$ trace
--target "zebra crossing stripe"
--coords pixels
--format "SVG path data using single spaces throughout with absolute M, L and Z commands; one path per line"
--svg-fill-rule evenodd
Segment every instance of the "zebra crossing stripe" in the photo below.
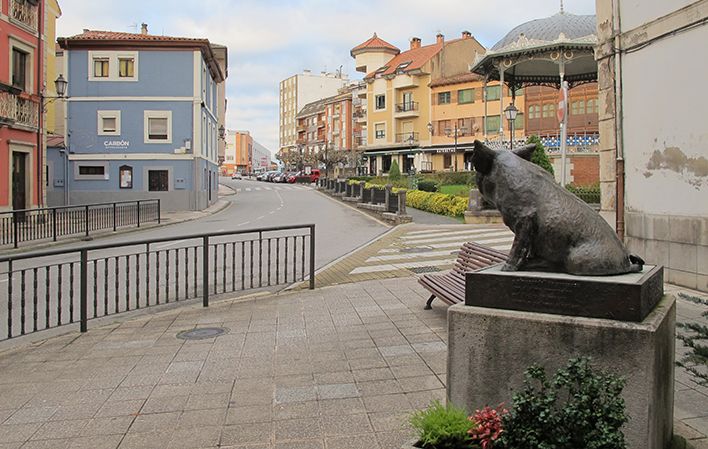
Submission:
M 499 237 L 504 236 L 513 238 L 513 232 L 506 230 L 502 231 L 490 232 L 484 234 L 474 235 L 476 234 L 466 235 L 445 236 L 438 238 L 429 238 L 421 240 L 403 242 L 408 245 L 419 245 L 426 246 L 431 243 L 441 242 L 459 242 L 463 243 L 467 241 L 477 241 L 481 239 L 493 237 Z
M 401 270 L 399 269 L 418 268 L 428 266 L 442 266 L 454 264 L 455 258 L 454 258 L 415 262 L 409 262 L 393 264 L 376 265 L 370 266 L 358 267 L 351 271 L 350 274 L 357 274 Z
M 435 232 L 431 232 L 427 234 L 421 234 L 413 236 L 409 236 L 405 235 L 400 237 L 400 239 L 409 242 L 413 242 L 426 239 L 454 236 L 467 235 L 472 235 L 489 233 L 500 232 L 512 232 L 505 228 L 489 228 L 483 229 L 466 230 L 443 232 L 439 231 Z

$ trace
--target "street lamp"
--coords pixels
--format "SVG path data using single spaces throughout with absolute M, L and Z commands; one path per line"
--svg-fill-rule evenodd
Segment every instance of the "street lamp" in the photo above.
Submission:
M 505 116 L 509 123 L 510 135 L 510 149 L 513 149 L 514 131 L 515 131 L 514 124 L 516 118 L 518 113 L 518 109 L 514 105 L 513 103 L 510 103 L 508 107 L 504 109 Z
M 465 132 L 465 128 L 458 128 L 457 120 L 455 120 L 454 129 L 446 129 L 446 133 L 447 137 L 454 136 L 454 171 L 456 172 L 458 171 L 457 160 L 457 144 L 458 136 Z
M 427 128 L 431 136 L 433 135 L 433 131 L 434 129 L 433 124 L 429 122 L 427 125 Z
M 222 140 L 225 140 L 226 132 L 226 130 L 223 124 L 219 126 L 218 131 L 219 138 Z

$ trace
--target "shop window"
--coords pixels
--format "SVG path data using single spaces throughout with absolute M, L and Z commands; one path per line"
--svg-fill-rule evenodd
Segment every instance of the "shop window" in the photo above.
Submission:
M 168 170 L 148 170 L 148 191 L 169 191 L 169 186 L 168 181 L 169 179 Z
M 452 154 L 450 153 L 446 153 L 444 154 L 443 155 L 443 163 L 444 169 L 447 169 L 451 167 L 452 165 Z

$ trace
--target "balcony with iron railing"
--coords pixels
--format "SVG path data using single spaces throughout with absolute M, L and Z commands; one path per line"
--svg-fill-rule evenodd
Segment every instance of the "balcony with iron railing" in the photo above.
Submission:
M 419 133 L 415 132 L 407 132 L 405 133 L 397 133 L 395 136 L 396 139 L 395 142 L 401 144 L 408 144 L 413 145 L 419 141 Z
M 9 91 L 0 92 L 0 122 L 12 125 L 19 125 L 34 128 L 38 127 L 39 104 L 29 99 L 23 98 Z
M 409 101 L 407 102 L 399 103 L 395 105 L 395 115 L 397 118 L 404 117 L 419 116 L 419 102 Z
M 12 21 L 17 22 L 33 31 L 37 31 L 38 27 L 38 9 L 37 2 L 32 2 L 25 0 L 10 0 L 9 5 L 9 17 Z

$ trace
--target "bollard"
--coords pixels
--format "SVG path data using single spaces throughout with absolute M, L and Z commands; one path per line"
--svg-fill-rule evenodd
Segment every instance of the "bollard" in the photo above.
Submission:
M 366 182 L 364 181 L 359 181 L 359 202 L 363 202 L 364 198 L 364 191 Z
M 388 183 L 385 187 L 385 202 L 384 200 L 385 207 L 385 211 L 388 212 L 389 210 L 391 193 L 392 185 Z
M 406 190 L 402 190 L 398 192 L 398 207 L 397 214 L 400 215 L 406 215 L 406 196 L 407 192 Z

